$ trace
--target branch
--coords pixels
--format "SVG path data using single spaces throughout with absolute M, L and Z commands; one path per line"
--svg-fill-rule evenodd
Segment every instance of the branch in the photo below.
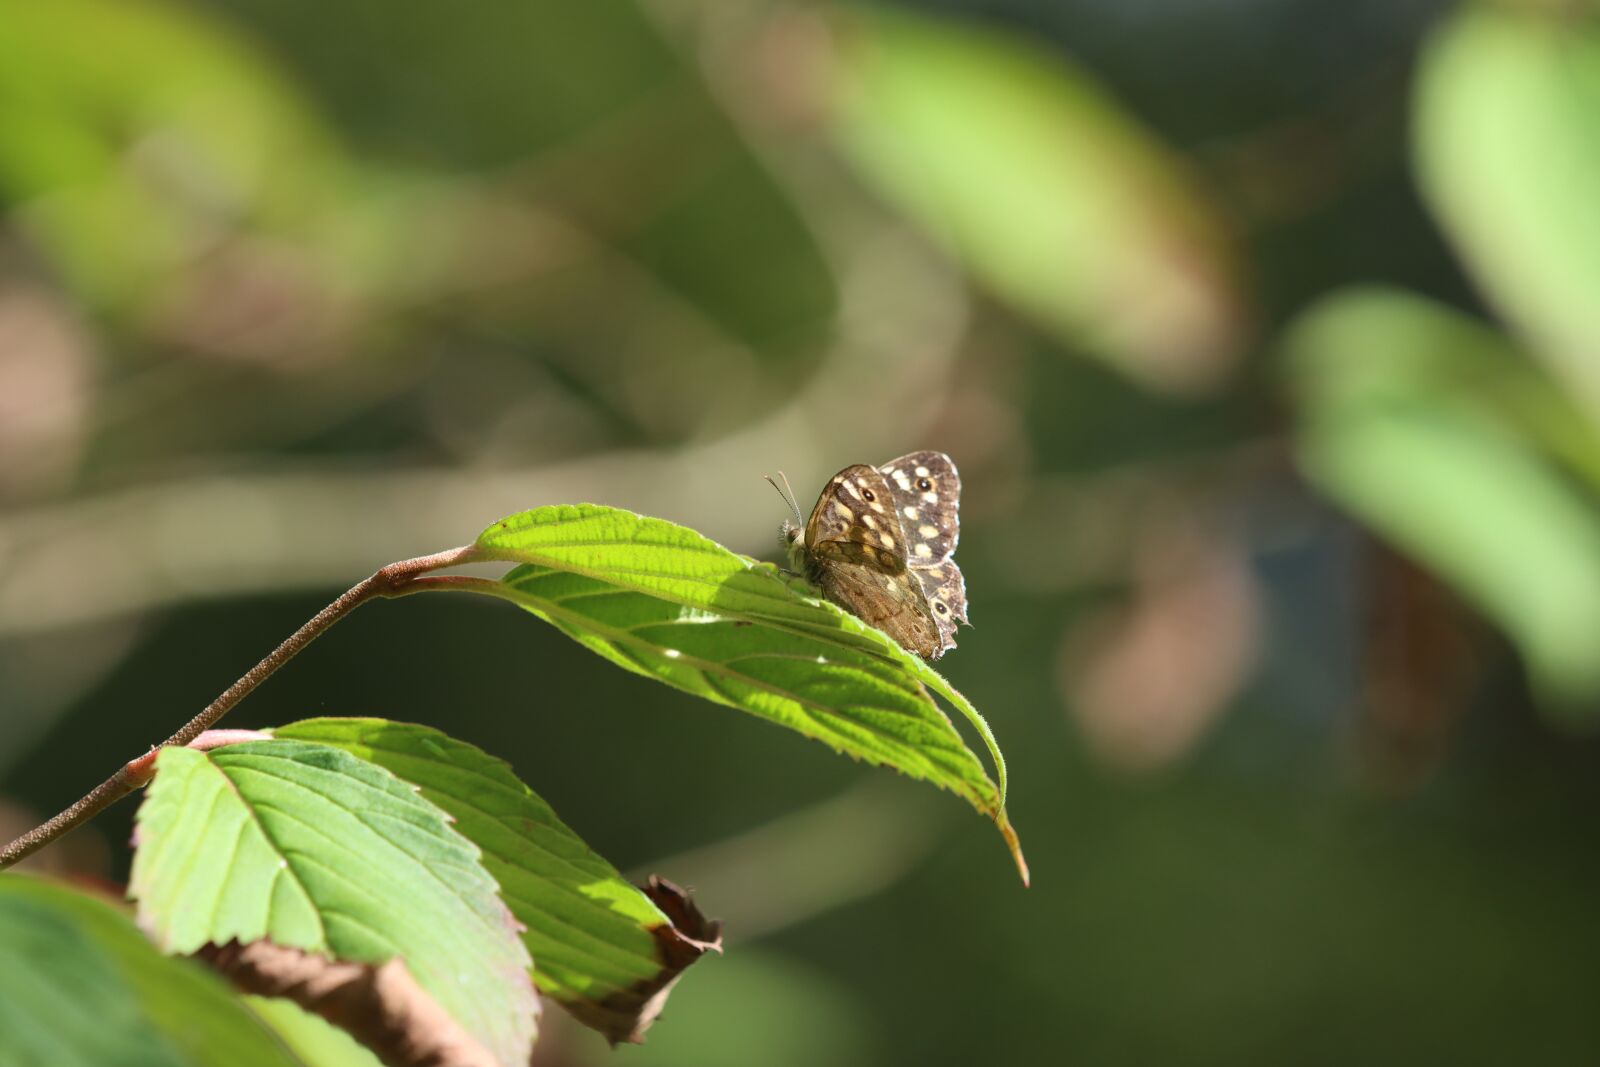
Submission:
M 0 849 L 0 871 L 9 867 L 98 814 L 113 803 L 145 784 L 153 773 L 154 757 L 160 748 L 189 744 L 210 728 L 262 682 L 353 609 L 370 599 L 399 597 L 428 588 L 418 577 L 430 571 L 480 560 L 476 546 L 464 546 L 431 555 L 390 563 L 342 594 L 289 637 L 162 744 L 118 769 L 116 773 L 64 811 Z

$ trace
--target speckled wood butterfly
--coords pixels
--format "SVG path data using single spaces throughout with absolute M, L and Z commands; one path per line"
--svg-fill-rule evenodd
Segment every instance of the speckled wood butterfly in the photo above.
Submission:
M 845 468 L 829 480 L 804 526 L 785 521 L 782 536 L 792 564 L 831 601 L 894 638 L 903 647 L 930 661 L 954 646 L 956 622 L 967 622 L 964 580 L 952 557 L 959 535 L 959 476 L 953 461 L 941 452 L 921 451 L 901 457 L 877 468 L 859 464 Z

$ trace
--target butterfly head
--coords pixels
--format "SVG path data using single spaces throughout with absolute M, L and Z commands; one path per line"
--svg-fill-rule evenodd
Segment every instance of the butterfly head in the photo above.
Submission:
M 797 573 L 803 573 L 805 569 L 805 556 L 804 527 L 786 519 L 780 526 L 780 541 L 788 559 L 790 569 Z

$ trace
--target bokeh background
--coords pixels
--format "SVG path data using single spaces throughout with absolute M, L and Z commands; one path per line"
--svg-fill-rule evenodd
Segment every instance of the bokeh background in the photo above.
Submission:
M 500 755 L 620 867 L 683 880 L 728 927 L 728 954 L 692 969 L 644 1048 L 619 1050 L 552 1018 L 539 1057 L 545 1065 L 1583 1063 L 1600 1054 L 1592 981 L 1600 875 L 1600 173 L 1600 26 L 1579 3 L 1412 0 L 957 0 L 877 6 L 743 2 L 2 0 L 0 12 L 0 784 L 12 830 L 59 808 L 192 714 L 320 605 L 382 563 L 463 543 L 500 515 L 543 503 L 595 501 L 671 518 L 745 553 L 774 559 L 784 507 L 760 476 L 784 469 L 806 505 L 836 468 L 930 446 L 953 454 L 964 476 L 962 551 L 975 624 L 940 668 L 988 715 L 1011 762 L 1011 808 L 1035 873 L 1023 891 L 992 829 L 952 798 L 613 668 L 504 604 L 431 596 L 363 607 L 250 698 L 227 725 L 267 725 L 326 712 L 431 722 Z M 126 872 L 129 803 L 48 855 L 115 881 Z

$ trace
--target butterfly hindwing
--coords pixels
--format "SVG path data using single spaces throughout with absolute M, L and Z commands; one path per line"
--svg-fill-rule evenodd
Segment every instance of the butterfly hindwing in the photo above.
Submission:
M 952 560 L 934 567 L 913 569 L 911 573 L 920 581 L 924 595 L 932 609 L 934 620 L 939 629 L 944 649 L 955 647 L 954 634 L 957 623 L 968 623 L 963 575 Z
M 828 599 L 869 624 L 883 631 L 903 647 L 925 658 L 935 658 L 943 651 L 943 642 L 937 622 L 916 577 L 902 566 L 898 572 L 891 573 L 868 563 L 838 562 L 830 558 L 829 547 L 848 544 L 844 542 L 823 542 L 817 555 L 820 565 L 813 570 L 813 581 Z
M 922 450 L 891 461 L 878 468 L 891 490 L 894 509 L 901 525 L 906 564 L 919 579 L 940 633 L 942 649 L 954 647 L 954 632 L 958 622 L 968 622 L 963 576 L 952 558 L 959 538 L 959 511 L 960 477 L 952 460 L 944 453 Z
M 914 567 L 937 565 L 949 559 L 954 553 L 959 536 L 959 510 L 960 478 L 953 461 L 941 452 L 923 451 L 909 454 L 882 465 L 879 469 L 890 489 L 895 513 L 907 543 L 904 549 L 908 565 Z

